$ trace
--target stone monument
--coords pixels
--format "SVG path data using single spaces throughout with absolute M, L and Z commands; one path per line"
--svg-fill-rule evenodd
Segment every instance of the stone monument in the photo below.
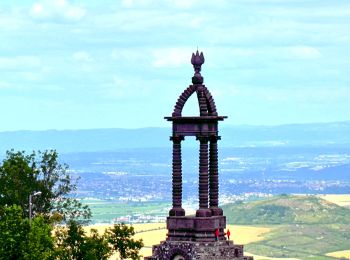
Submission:
M 235 245 L 232 240 L 227 240 L 225 236 L 226 218 L 223 214 L 223 210 L 219 206 L 218 200 L 219 190 L 218 167 L 218 148 L 217 143 L 220 138 L 218 134 L 218 122 L 223 120 L 228 117 L 218 115 L 213 97 L 207 88 L 203 84 L 203 78 L 200 73 L 202 64 L 204 63 L 204 54 L 197 51 L 195 55 L 193 52 L 191 61 L 195 72 L 192 78 L 192 84 L 181 94 L 176 103 L 171 117 L 164 118 L 172 123 L 172 135 L 170 138 L 173 144 L 172 160 L 172 208 L 167 219 L 167 229 L 168 231 L 166 240 L 157 245 L 153 246 L 151 257 L 146 257 L 147 260 L 172 260 L 213 259 L 217 260 L 236 259 L 242 259 L 253 260 L 253 257 L 247 257 L 243 255 L 243 245 Z M 186 216 L 185 211 L 182 207 L 182 169 L 181 142 L 184 141 L 185 136 L 195 136 L 199 143 L 199 207 L 194 216 Z M 182 110 L 189 97 L 196 92 L 199 106 L 199 116 L 194 116 L 188 117 L 182 116 Z

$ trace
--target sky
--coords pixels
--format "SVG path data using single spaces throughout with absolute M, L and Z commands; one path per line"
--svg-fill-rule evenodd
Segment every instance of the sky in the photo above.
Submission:
M 202 70 L 205 85 L 211 92 L 215 100 L 219 114 L 229 117 L 223 124 L 234 125 L 273 125 L 303 123 L 344 121 L 350 120 L 350 2 L 346 0 L 191 0 L 159 0 L 83 1 L 55 0 L 31 1 L 10 0 L 0 2 L 0 131 L 62 129 L 130 128 L 170 126 L 162 117 L 170 116 L 178 96 L 191 84 L 193 69 L 190 61 L 192 53 L 198 49 L 204 53 L 205 61 Z M 186 104 L 183 115 L 198 115 L 195 95 Z

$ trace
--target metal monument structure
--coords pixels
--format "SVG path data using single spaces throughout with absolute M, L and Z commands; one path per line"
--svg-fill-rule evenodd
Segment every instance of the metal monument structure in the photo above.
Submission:
M 168 231 L 166 240 L 159 245 L 153 246 L 152 256 L 144 258 L 149 260 L 214 259 L 218 260 L 231 259 L 247 259 L 252 260 L 252 257 L 245 257 L 243 254 L 243 246 L 233 244 L 233 241 L 227 240 L 225 236 L 226 218 L 223 214 L 223 210 L 219 206 L 218 149 L 218 141 L 220 138 L 218 128 L 218 122 L 223 120 L 228 117 L 218 115 L 214 100 L 210 92 L 203 83 L 204 80 L 200 72 L 205 60 L 202 51 L 199 55 L 198 49 L 196 54 L 192 54 L 191 62 L 195 72 L 192 78 L 192 84 L 179 97 L 176 103 L 171 117 L 164 118 L 172 123 L 172 135 L 170 139 L 173 145 L 172 158 L 172 208 L 167 219 L 167 227 Z M 184 141 L 186 136 L 194 136 L 199 142 L 199 207 L 194 216 L 186 216 L 185 211 L 182 207 L 182 165 L 181 142 Z M 182 116 L 182 110 L 188 99 L 195 94 L 197 95 L 199 110 L 199 116 Z M 219 230 L 219 236 L 215 237 L 216 230 Z

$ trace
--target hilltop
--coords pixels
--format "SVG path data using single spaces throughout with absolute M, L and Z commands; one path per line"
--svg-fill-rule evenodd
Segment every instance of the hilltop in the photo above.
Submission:
M 318 197 L 312 196 L 290 195 L 280 195 L 267 200 L 255 201 L 246 203 L 240 202 L 224 205 L 223 208 L 229 223 L 234 224 L 316 224 L 322 224 L 337 223 L 350 224 L 350 209 L 348 208 L 342 207 Z

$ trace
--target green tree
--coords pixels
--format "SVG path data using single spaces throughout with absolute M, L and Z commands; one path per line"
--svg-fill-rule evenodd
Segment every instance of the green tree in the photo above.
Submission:
M 0 253 L 1 259 L 20 259 L 21 255 L 21 250 L 19 250 L 22 246 L 23 240 L 26 236 L 29 231 L 29 223 L 23 221 L 22 210 L 20 206 L 14 205 L 9 207 L 4 208 L 0 215 Z
M 128 226 L 124 224 L 115 224 L 113 228 L 109 228 L 105 233 L 107 237 L 109 243 L 112 245 L 113 249 L 119 253 L 121 259 L 129 258 L 134 259 L 140 259 L 139 250 L 144 246 L 142 239 L 138 240 L 135 240 L 132 238 L 135 234 L 134 228 Z
M 30 225 L 30 230 L 22 247 L 23 257 L 25 259 L 31 260 L 32 259 L 53 259 L 54 255 L 54 239 L 52 236 L 53 225 L 47 223 L 47 222 L 43 216 L 36 216 L 32 221 Z
M 54 249 L 54 241 L 51 236 L 52 226 L 46 223 L 43 217 L 39 216 L 34 218 L 31 224 L 29 222 L 27 218 L 23 218 L 23 212 L 20 206 L 14 205 L 13 206 L 5 207 L 3 211 L 0 215 L 0 253 L 1 259 L 22 259 L 26 260 L 37 259 L 53 259 Z
M 68 195 L 77 189 L 67 171 L 69 166 L 58 162 L 58 155 L 56 151 L 34 152 L 28 155 L 23 152 L 16 152 L 12 150 L 7 152 L 6 157 L 0 166 L 0 258 L 5 260 L 10 259 L 31 259 L 88 260 L 107 259 L 113 251 L 117 251 L 122 259 L 128 258 L 135 259 L 140 259 L 139 252 L 143 245 L 142 240 L 135 240 L 131 237 L 135 235 L 134 229 L 123 224 L 119 224 L 105 231 L 104 235 L 99 235 L 96 230 L 91 230 L 91 235 L 87 236 L 82 227 L 83 220 L 88 220 L 91 215 L 90 209 Z M 34 197 L 35 201 L 32 205 L 33 212 L 37 215 L 30 224 L 28 217 L 29 195 L 39 191 L 42 195 Z M 53 224 L 61 220 L 65 221 L 67 226 L 59 228 L 52 237 Z
M 111 254 L 111 249 L 108 244 L 108 242 L 104 235 L 101 237 L 95 229 L 91 229 L 91 236 L 87 236 L 82 226 L 76 221 L 70 220 L 68 223 L 67 227 L 63 227 L 57 230 L 55 235 L 57 240 L 57 244 L 56 255 L 57 259 L 64 260 L 72 259 L 77 260 L 102 260 L 107 259 Z
M 55 234 L 57 241 L 56 240 L 57 249 L 57 253 L 58 259 L 83 259 L 83 254 L 82 250 L 81 250 L 85 240 L 85 233 L 81 225 L 75 221 L 71 220 L 67 223 L 67 227 L 63 227 L 58 229 Z
M 95 260 L 93 259 L 103 260 L 108 259 L 108 258 L 112 253 L 112 249 L 109 245 L 107 240 L 105 234 L 101 236 L 96 229 L 91 229 L 90 232 L 90 236 L 86 238 L 84 246 L 85 255 L 84 259 L 89 260 Z
M 41 191 L 41 195 L 33 198 L 33 212 L 40 213 L 46 216 L 50 216 L 55 212 L 61 215 L 62 220 L 66 221 L 73 219 L 88 220 L 91 216 L 91 212 L 88 206 L 83 206 L 80 202 L 69 195 L 77 189 L 76 185 L 68 172 L 68 165 L 62 164 L 58 161 L 58 153 L 54 150 L 35 153 L 35 152 L 28 155 L 23 151 L 16 152 L 12 150 L 6 152 L 6 157 L 0 166 L 0 212 L 5 206 L 14 205 L 20 205 L 23 210 L 24 216 L 28 216 L 29 200 L 28 202 L 29 195 L 37 191 Z

